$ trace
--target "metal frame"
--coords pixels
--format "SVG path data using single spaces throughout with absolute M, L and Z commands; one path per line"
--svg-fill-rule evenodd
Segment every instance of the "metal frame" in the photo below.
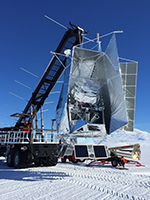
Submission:
M 25 115 L 26 113 L 31 114 L 32 112 L 31 107 L 36 110 L 37 113 L 38 111 L 44 103 L 45 99 L 46 99 L 64 70 L 64 68 L 66 61 L 66 57 L 60 54 L 64 54 L 64 50 L 68 49 L 72 49 L 73 46 L 78 45 L 81 43 L 82 43 L 83 35 L 84 30 L 78 27 L 74 28 L 76 29 L 68 29 L 64 35 L 55 52 L 56 53 L 58 53 L 57 58 L 54 53 L 54 55 L 47 67 L 35 90 L 34 91 L 23 112 Z M 21 125 L 22 127 L 23 123 L 24 117 L 21 116 L 17 122 L 15 126 L 15 130 L 17 130 Z M 58 58 L 59 60 L 59 61 L 57 60 Z
M 2 136 L 3 134 L 3 138 L 0 137 L 0 144 L 28 144 L 30 143 L 29 134 L 29 133 L 26 134 L 21 131 L 12 131 L 5 133 L 1 133 Z M 59 143 L 58 138 L 56 138 L 56 136 L 53 132 L 53 141 L 51 138 L 52 133 L 51 131 L 53 130 L 48 130 L 48 132 L 45 128 L 44 133 L 44 141 L 42 141 L 42 138 L 37 138 L 39 139 L 33 138 L 32 140 L 32 144 L 44 144 Z M 35 135 L 34 133 L 34 129 L 33 132 L 34 136 Z M 40 128 L 39 131 L 41 131 Z

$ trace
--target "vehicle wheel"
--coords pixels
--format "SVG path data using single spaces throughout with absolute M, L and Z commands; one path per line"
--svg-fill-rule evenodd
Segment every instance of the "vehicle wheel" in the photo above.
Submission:
M 43 164 L 46 166 L 55 166 L 57 164 L 58 158 L 56 157 L 49 157 L 46 163 Z
M 39 159 L 38 159 L 34 161 L 35 166 L 38 166 L 36 167 L 41 166 L 41 163 Z
M 61 162 L 65 163 L 66 161 L 66 157 L 62 157 L 64 158 L 61 158 Z
M 56 157 L 53 158 L 52 166 L 56 166 L 58 161 L 58 158 Z
M 14 158 L 15 150 L 10 150 L 7 156 L 7 166 L 9 167 L 13 167 L 14 163 Z
M 115 167 L 118 165 L 118 159 L 117 158 L 113 158 L 111 161 L 112 166 Z
M 72 155 L 72 162 L 74 163 L 78 163 L 78 159 L 77 158 L 76 160 L 74 155 Z
M 14 159 L 14 168 L 18 169 L 22 167 L 23 159 L 21 155 L 21 150 L 20 152 L 19 150 L 15 152 Z

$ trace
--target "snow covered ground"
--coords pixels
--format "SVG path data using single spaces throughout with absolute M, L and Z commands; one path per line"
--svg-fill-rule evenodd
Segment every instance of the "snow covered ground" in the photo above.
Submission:
M 122 145 L 127 144 L 131 144 L 140 143 L 142 152 L 141 163 L 146 165 L 143 167 L 139 167 L 128 165 L 125 166 L 130 170 L 119 170 L 118 168 L 114 168 L 110 166 L 97 166 L 87 167 L 85 163 L 80 164 L 64 163 L 59 162 L 56 167 L 33 167 L 26 169 L 20 169 L 20 170 L 7 167 L 6 162 L 1 156 L 0 161 L 0 200 L 27 199 L 27 200 L 34 199 L 38 200 L 39 199 L 61 200 L 88 199 L 96 199 L 100 200 L 105 199 L 113 200 L 130 199 L 150 199 L 150 134 L 148 133 L 137 130 L 133 133 L 127 133 L 118 131 L 110 135 L 104 142 L 108 147 Z

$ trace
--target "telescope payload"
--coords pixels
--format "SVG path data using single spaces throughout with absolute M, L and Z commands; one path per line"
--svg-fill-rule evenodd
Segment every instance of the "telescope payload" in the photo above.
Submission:
M 72 50 L 72 57 L 70 65 L 66 66 L 64 76 L 64 81 L 61 92 L 57 107 L 56 115 L 57 127 L 58 134 L 71 134 L 78 137 L 99 137 L 104 136 L 111 133 L 116 130 L 122 127 L 128 123 L 128 117 L 126 107 L 125 97 L 122 83 L 121 70 L 120 70 L 118 54 L 117 50 L 115 34 L 113 34 L 107 47 L 105 52 L 99 51 L 95 51 L 75 46 Z

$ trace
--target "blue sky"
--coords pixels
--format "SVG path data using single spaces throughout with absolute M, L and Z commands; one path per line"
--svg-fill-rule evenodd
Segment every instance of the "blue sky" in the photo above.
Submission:
M 8 117 L 12 114 L 20 111 L 13 109 L 16 108 L 23 110 L 25 107 L 27 102 L 12 95 L 9 93 L 11 92 L 27 100 L 29 100 L 33 91 L 17 83 L 16 80 L 34 89 L 39 81 L 39 79 L 31 75 L 20 69 L 21 67 L 41 77 L 49 62 L 52 56 L 49 51 L 55 51 L 55 50 L 66 30 L 44 17 L 46 15 L 54 19 L 69 28 L 69 21 L 89 31 L 88 38 L 96 38 L 97 31 L 101 35 L 108 33 L 115 30 L 123 30 L 124 34 L 118 34 L 117 37 L 118 52 L 120 57 L 127 58 L 138 62 L 137 95 L 136 102 L 135 123 L 135 127 L 141 130 L 150 132 L 150 90 L 149 92 L 150 84 L 150 67 L 149 63 L 150 31 L 150 0 L 139 0 L 78 0 L 74 1 L 68 0 L 57 0 L 53 1 L 49 0 L 0 0 L 0 89 L 1 93 L 0 104 L 0 128 L 15 123 L 15 118 L 11 119 Z M 54 103 L 44 105 L 43 110 L 48 109 L 44 114 L 45 121 L 44 123 L 46 128 L 51 128 L 51 119 L 55 117 L 55 108 L 58 100 L 59 94 L 50 94 L 46 102 L 54 101 Z M 107 39 L 101 42 L 103 50 L 105 50 Z M 55 91 L 61 90 L 61 84 L 57 84 Z

